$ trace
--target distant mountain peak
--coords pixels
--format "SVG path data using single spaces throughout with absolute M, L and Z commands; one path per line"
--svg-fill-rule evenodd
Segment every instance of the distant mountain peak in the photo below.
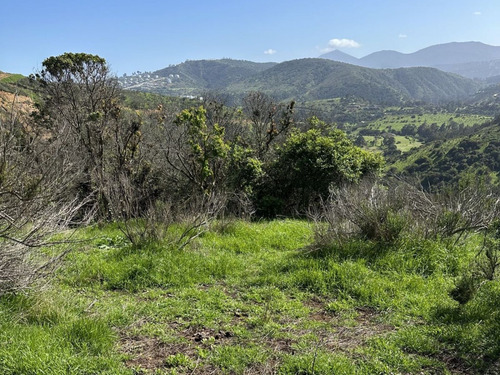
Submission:
M 500 69 L 486 68 L 484 63 L 500 59 L 500 47 L 496 46 L 488 45 L 484 43 L 475 41 L 469 41 L 467 42 L 452 42 L 434 45 L 424 48 L 412 53 L 403 53 L 391 50 L 378 51 L 370 54 L 359 59 L 353 57 L 340 51 L 333 51 L 320 57 L 366 67 L 379 69 L 386 68 L 416 67 L 420 66 L 427 67 L 435 67 L 448 72 L 457 73 L 469 78 L 487 78 L 491 76 L 500 75 Z M 468 64 L 466 69 L 464 69 L 464 64 Z
M 331 60 L 357 65 L 359 65 L 359 59 L 337 49 L 330 52 L 324 54 L 319 57 L 322 58 Z

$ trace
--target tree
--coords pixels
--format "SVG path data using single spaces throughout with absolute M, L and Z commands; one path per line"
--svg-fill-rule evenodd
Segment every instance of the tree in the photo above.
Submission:
M 164 123 L 166 143 L 163 152 L 166 162 L 173 170 L 190 184 L 193 191 L 205 193 L 209 193 L 224 185 L 225 180 L 229 147 L 225 140 L 225 128 L 215 123 L 211 128 L 208 127 L 205 107 L 201 106 L 197 108 L 193 108 L 184 110 L 178 114 L 173 124 Z
M 243 110 L 251 124 L 250 134 L 249 138 L 251 146 L 255 151 L 258 159 L 264 160 L 273 143 L 282 135 L 286 135 L 293 124 L 293 115 L 295 102 L 293 101 L 285 107 L 277 103 L 264 93 L 260 92 L 250 92 L 243 100 Z
M 48 132 L 52 138 L 64 137 L 67 145 L 65 152 L 74 159 L 74 165 L 82 169 L 82 179 L 77 182 L 79 192 L 84 194 L 93 193 L 100 208 L 100 214 L 104 217 L 108 215 L 108 200 L 106 196 L 106 188 L 110 178 L 110 171 L 115 175 L 120 175 L 125 171 L 127 162 L 138 149 L 139 133 L 141 122 L 137 120 L 125 120 L 119 104 L 117 81 L 111 77 L 105 59 L 95 55 L 80 53 L 66 53 L 62 55 L 50 57 L 42 62 L 43 70 L 35 76 L 42 89 L 43 101 L 39 106 L 37 118 L 39 124 L 44 123 L 48 128 Z
M 332 130 L 327 135 L 323 135 L 320 129 L 311 129 L 306 132 L 294 132 L 277 151 L 277 160 L 271 164 L 268 173 L 272 181 L 263 192 L 268 196 L 273 196 L 276 203 L 280 201 L 284 209 L 289 212 L 298 211 L 303 211 L 318 198 L 326 199 L 329 193 L 330 186 L 340 184 L 344 182 L 357 182 L 364 175 L 378 172 L 384 163 L 381 156 L 354 146 L 345 133 L 339 130 Z

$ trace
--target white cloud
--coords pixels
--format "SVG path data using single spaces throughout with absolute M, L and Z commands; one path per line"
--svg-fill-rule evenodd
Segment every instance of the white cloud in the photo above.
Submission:
M 273 55 L 277 53 L 277 51 L 273 49 L 269 49 L 265 51 L 264 50 L 264 54 L 269 55 Z
M 480 16 L 482 13 L 480 11 L 476 11 L 472 13 L 476 16 Z
M 407 35 L 402 33 L 401 33 L 397 36 L 400 38 L 404 38 L 402 39 L 407 38 Z
M 330 40 L 328 44 L 330 48 L 356 48 L 361 47 L 359 43 L 351 39 L 344 39 L 346 38 L 340 39 L 335 38 Z
M 351 39 L 347 39 L 343 38 L 342 39 L 334 38 L 335 39 L 331 39 L 328 43 L 328 46 L 325 48 L 315 47 L 322 53 L 327 53 L 332 51 L 338 48 L 357 48 L 361 46 L 359 43 Z

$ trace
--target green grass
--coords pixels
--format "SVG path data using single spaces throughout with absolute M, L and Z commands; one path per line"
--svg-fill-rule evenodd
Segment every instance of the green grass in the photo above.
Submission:
M 499 336 L 500 282 L 486 282 L 467 304 L 461 306 L 447 294 L 475 256 L 477 241 L 473 237 L 467 243 L 451 246 L 448 242 L 404 237 L 390 246 L 367 241 L 352 240 L 342 246 L 334 245 L 312 252 L 313 225 L 305 221 L 286 220 L 252 223 L 237 221 L 218 224 L 181 251 L 166 242 L 136 248 L 127 243 L 116 225 L 81 229 L 76 236 L 89 242 L 69 254 L 49 287 L 42 292 L 2 297 L 0 301 L 0 373 L 5 374 L 220 374 L 363 374 L 394 373 L 417 374 L 480 373 L 494 367 L 500 353 Z
M 376 129 L 384 131 L 396 130 L 399 131 L 406 125 L 412 125 L 417 127 L 425 123 L 429 125 L 435 123 L 439 126 L 443 124 L 448 124 L 452 121 L 465 126 L 472 126 L 476 124 L 480 124 L 491 120 L 492 118 L 488 116 L 472 114 L 439 113 L 438 113 L 426 113 L 422 114 L 398 114 L 396 115 L 388 114 L 381 118 L 375 121 L 370 123 L 367 127 L 372 129 Z
M 20 74 L 13 74 L 11 75 L 10 75 L 1 79 L 0 78 L 0 83 L 8 83 L 12 84 L 16 83 L 20 80 L 26 77 Z
M 404 153 L 410 151 L 411 149 L 420 147 L 422 144 L 421 142 L 410 136 L 397 136 L 396 134 L 395 139 L 396 145 L 399 150 Z M 372 151 L 380 151 L 383 144 L 383 137 L 367 136 L 362 136 L 365 140 L 366 144 L 366 148 Z
M 420 147 L 422 144 L 421 142 L 410 136 L 400 136 L 396 135 L 395 138 L 396 145 L 398 149 L 402 152 L 407 152 L 412 149 Z

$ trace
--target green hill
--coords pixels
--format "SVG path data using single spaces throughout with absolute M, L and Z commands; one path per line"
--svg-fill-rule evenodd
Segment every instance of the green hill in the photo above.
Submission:
M 258 63 L 230 59 L 189 61 L 151 73 L 143 73 L 130 77 L 119 78 L 123 88 L 179 96 L 198 96 L 209 90 L 226 91 L 238 99 L 250 91 L 261 91 L 280 100 L 289 100 L 312 101 L 350 96 L 381 104 L 394 104 L 409 100 L 435 103 L 467 99 L 481 87 L 477 82 L 431 68 L 371 69 L 324 59 L 296 59 L 281 63 Z
M 250 90 L 257 90 L 262 91 L 279 99 L 318 100 L 338 97 L 353 96 L 377 103 L 389 104 L 409 100 L 420 100 L 430 102 L 441 102 L 466 98 L 475 93 L 479 86 L 475 82 L 458 76 L 445 73 L 432 68 L 411 68 L 376 70 L 323 59 L 301 59 L 281 63 L 259 74 L 229 86 L 228 90 L 234 94 L 238 95 Z
M 499 184 L 500 176 L 500 119 L 497 118 L 491 122 L 487 123 L 470 135 L 450 139 L 431 142 L 402 156 L 392 167 L 392 171 L 418 177 L 424 187 L 431 185 L 436 187 L 446 184 L 455 184 L 465 178 L 472 176 L 476 178 L 489 180 L 493 183 Z
M 202 60 L 188 61 L 153 72 L 143 73 L 138 72 L 130 76 L 122 76 L 118 80 L 122 88 L 130 90 L 142 91 L 156 93 L 173 96 L 197 96 L 201 95 L 208 90 L 221 90 L 230 84 L 234 82 L 240 81 L 259 73 L 275 65 L 275 63 L 257 63 L 243 60 L 222 59 L 218 60 Z
M 395 80 L 399 85 L 398 89 L 403 93 L 415 100 L 437 103 L 447 101 L 461 100 L 471 97 L 480 86 L 476 83 L 468 79 L 453 74 L 445 73 L 439 70 L 433 68 L 419 67 L 413 68 L 403 68 L 391 70 L 384 70 L 385 74 Z
M 257 63 L 249 61 L 226 59 L 218 60 L 205 60 L 187 61 L 178 65 L 159 70 L 153 73 L 163 77 L 167 77 L 171 75 L 178 75 L 191 83 L 193 87 L 198 87 L 202 89 L 218 89 L 223 88 L 232 83 L 238 81 L 248 78 L 269 68 L 275 65 L 275 63 Z

